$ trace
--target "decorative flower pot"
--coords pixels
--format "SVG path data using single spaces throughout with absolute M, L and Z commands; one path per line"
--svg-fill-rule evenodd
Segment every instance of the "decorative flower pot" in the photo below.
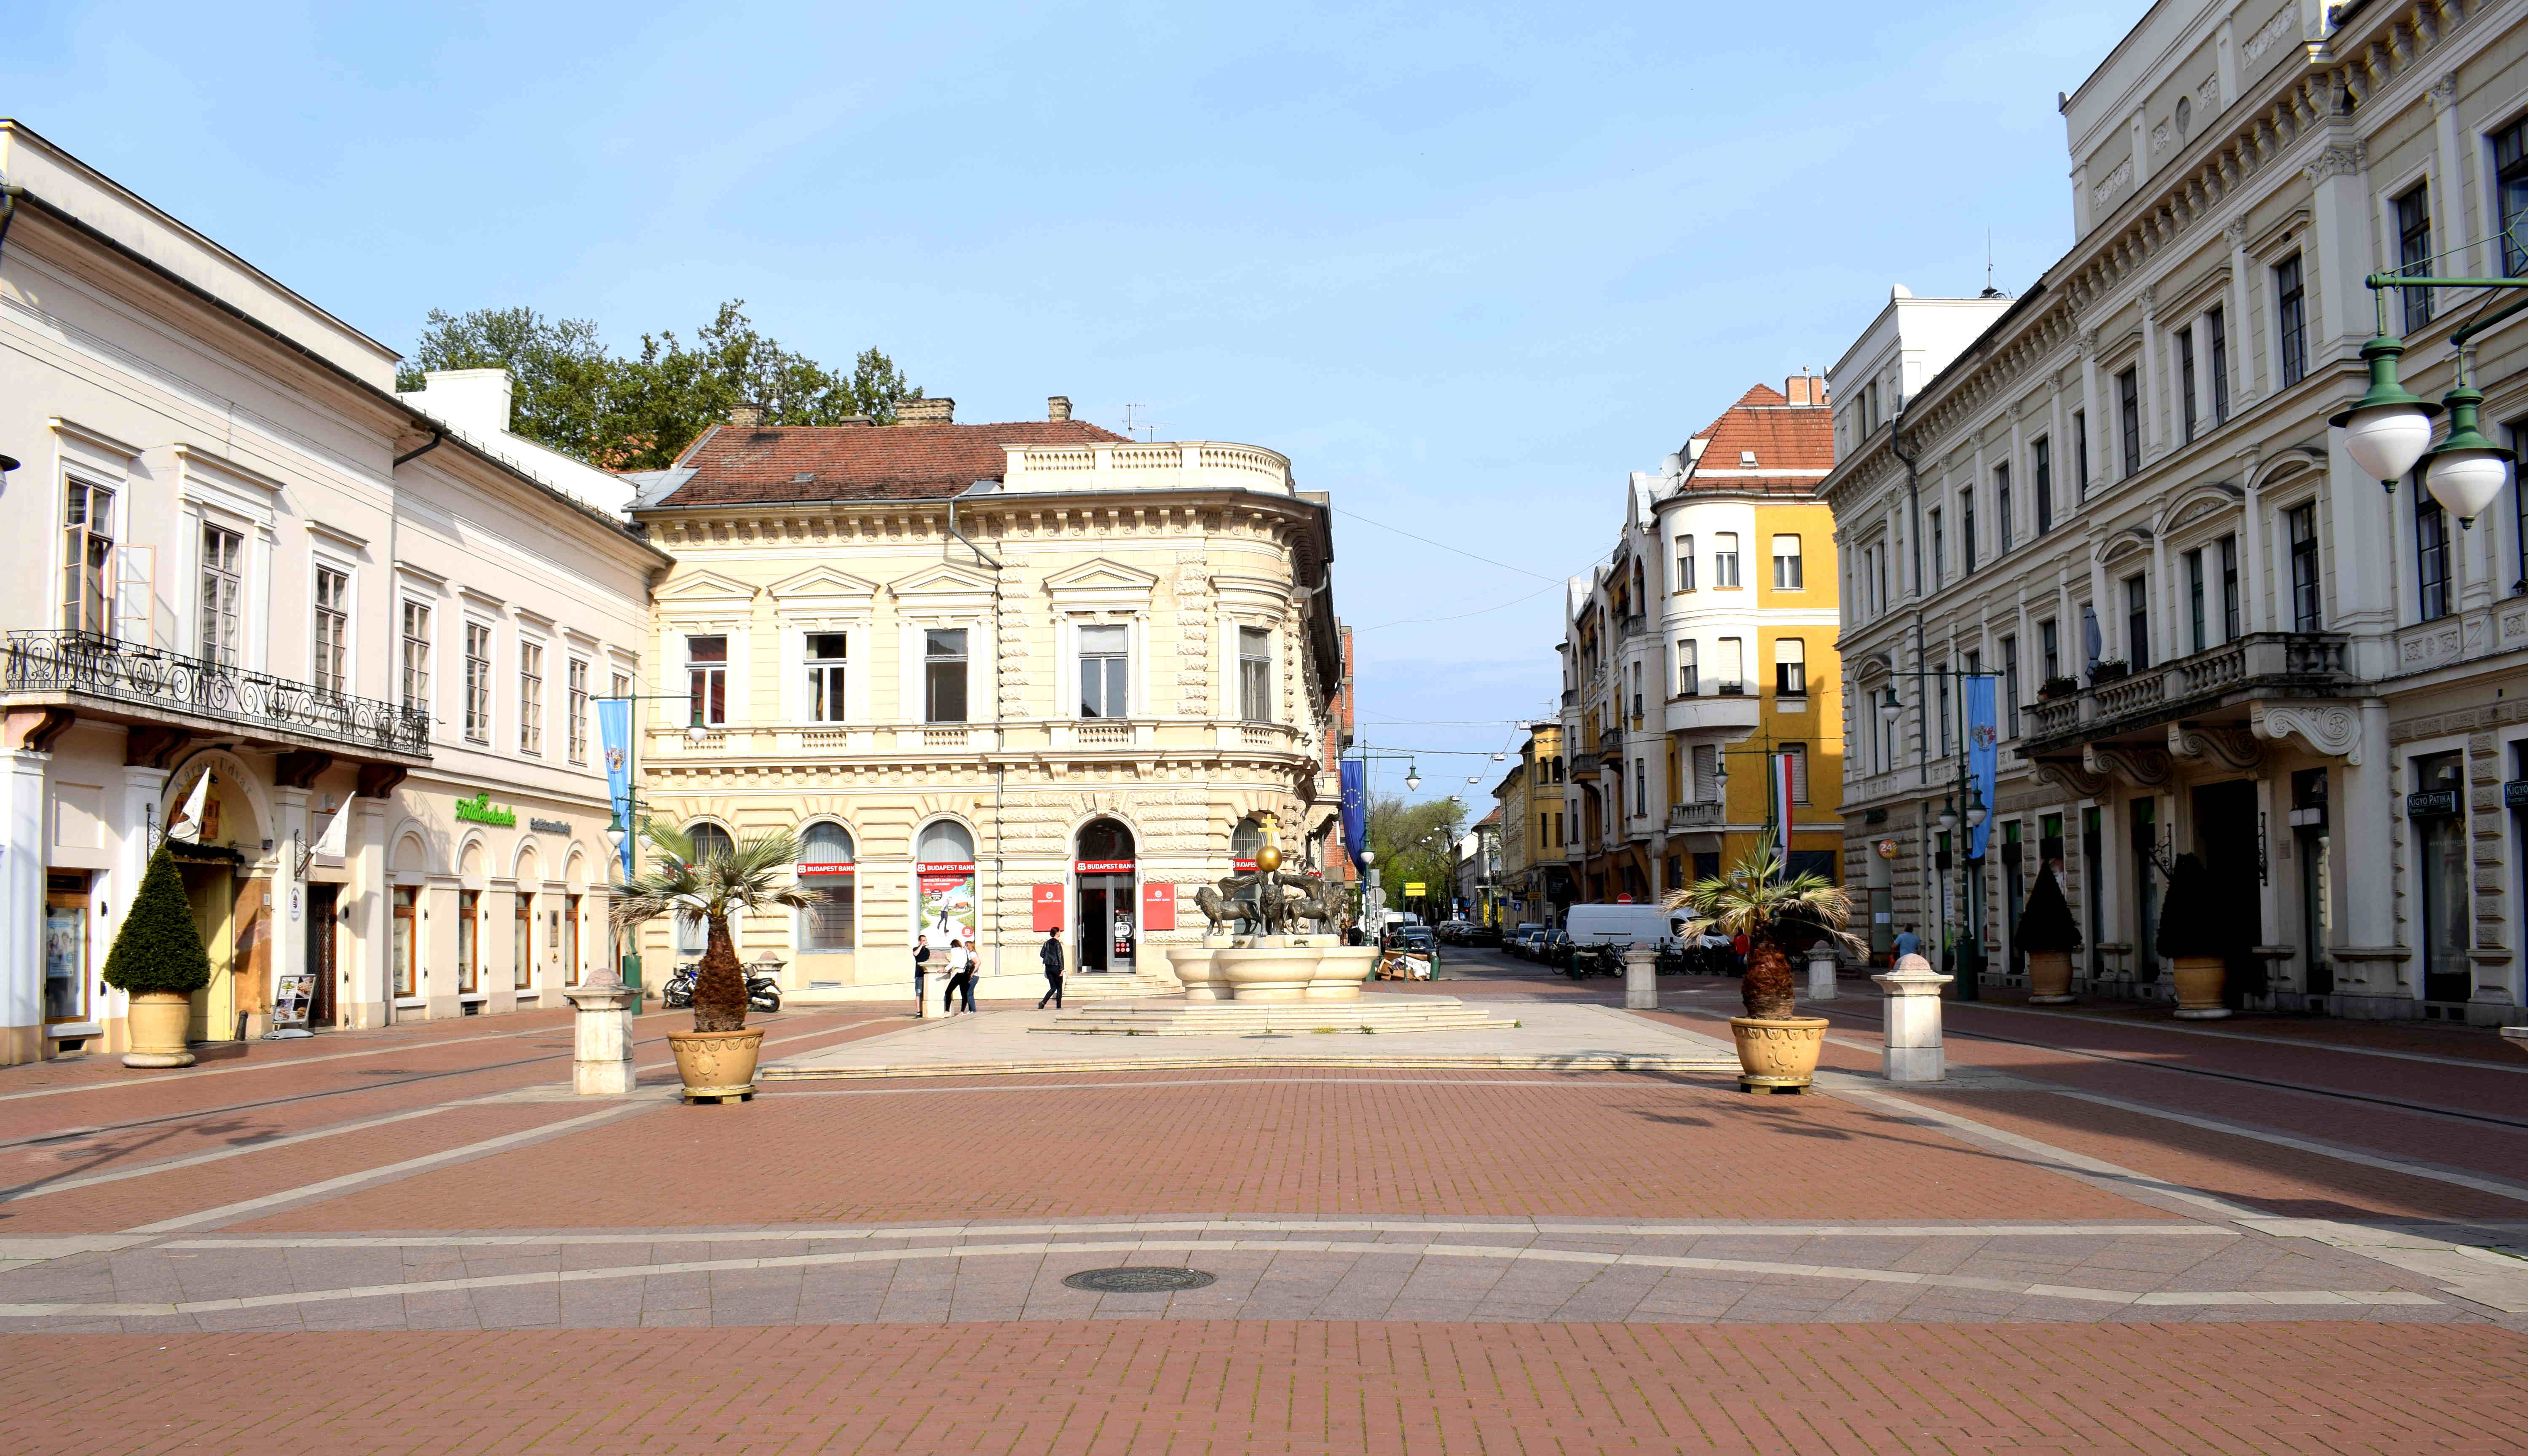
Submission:
M 2228 1017 L 2232 1012 L 2222 1003 L 2225 984 L 2225 961 L 2218 957 L 2179 957 L 2173 959 L 2175 988 L 2178 1001 L 2177 1017 L 2186 1019 L 2215 1019 Z
M 146 992 L 132 996 L 126 1024 L 132 1050 L 122 1059 L 126 1066 L 143 1068 L 174 1068 L 193 1066 L 197 1058 L 187 1050 L 186 1036 L 191 1011 L 191 997 L 181 992 Z
M 1734 1016 L 1729 1022 L 1743 1071 L 1738 1082 L 1743 1093 L 1798 1093 L 1810 1086 L 1821 1050 L 1823 1029 L 1830 1023 L 1823 1017 L 1760 1018 Z
M 2071 955 L 2067 952 L 2030 952 L 2028 959 L 2030 995 L 2028 1000 L 2033 1005 L 2059 1005 L 2073 1003 L 2078 999 L 2070 993 L 2073 971 Z
M 762 1028 L 715 1032 L 684 1031 L 667 1033 L 688 1102 L 704 1101 L 750 1100 L 754 1094 L 753 1078 L 764 1035 Z

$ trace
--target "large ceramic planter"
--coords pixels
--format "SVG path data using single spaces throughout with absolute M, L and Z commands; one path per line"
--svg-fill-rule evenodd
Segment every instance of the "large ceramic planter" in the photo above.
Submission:
M 1752 1093 L 1801 1092 L 1810 1086 L 1821 1051 L 1822 1033 L 1829 1021 L 1821 1017 L 1762 1018 L 1734 1017 L 1729 1022 L 1742 1068 L 1740 1089 Z
M 197 1059 L 187 1050 L 186 1037 L 191 1012 L 191 998 L 183 992 L 134 993 L 128 1010 L 127 1030 L 132 1048 L 122 1060 L 127 1067 L 171 1068 L 193 1066 Z
M 1166 952 L 1171 968 L 1185 989 L 1185 999 L 1189 1002 L 1216 1002 L 1230 999 L 1230 989 L 1216 959 L 1225 947 L 1201 945 L 1169 947 Z
M 2225 984 L 2225 961 L 2218 957 L 2178 957 L 2173 960 L 2175 988 L 2178 1001 L 2177 1017 L 2186 1019 L 2215 1019 L 2228 1017 L 2232 1012 L 2222 1003 Z
M 1304 999 L 1312 1002 L 1352 1001 L 1359 999 L 1363 982 L 1372 974 L 1379 953 L 1375 947 L 1348 947 L 1329 945 L 1315 951 L 1322 958 L 1311 974 Z
M 2077 1000 L 2071 993 L 2073 970 L 2071 955 L 2067 952 L 2030 952 L 2028 959 L 2030 995 L 2028 1000 L 2033 1005 L 2054 1005 L 2069 1004 Z
M 683 1085 L 686 1101 L 751 1100 L 754 1093 L 753 1078 L 764 1035 L 762 1028 L 714 1032 L 687 1031 L 667 1033 Z

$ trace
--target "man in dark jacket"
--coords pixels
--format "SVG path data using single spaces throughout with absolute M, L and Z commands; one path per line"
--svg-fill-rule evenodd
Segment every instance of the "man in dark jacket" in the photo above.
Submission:
M 1059 925 L 1049 931 L 1047 939 L 1040 948 L 1040 957 L 1049 989 L 1037 1004 L 1040 1011 L 1049 1000 L 1057 1011 L 1062 1009 L 1065 956 Z

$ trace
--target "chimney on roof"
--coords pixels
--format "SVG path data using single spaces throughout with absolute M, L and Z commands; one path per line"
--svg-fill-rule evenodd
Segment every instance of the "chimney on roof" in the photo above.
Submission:
M 898 425 L 909 426 L 946 425 L 953 423 L 954 399 L 943 396 L 899 399 L 896 403 Z
M 764 408 L 760 403 L 744 402 L 732 406 L 729 415 L 729 423 L 732 427 L 749 429 L 761 427 L 764 422 Z
M 1794 406 L 1809 405 L 1823 405 L 1826 401 L 1822 378 L 1809 373 L 1787 377 L 1784 389 L 1787 403 Z
M 1072 419 L 1072 407 L 1070 399 L 1066 396 L 1057 395 L 1047 397 L 1047 420 L 1055 422 L 1066 422 Z

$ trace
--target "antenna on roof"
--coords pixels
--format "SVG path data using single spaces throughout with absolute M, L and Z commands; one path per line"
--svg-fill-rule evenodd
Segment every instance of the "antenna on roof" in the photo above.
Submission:
M 2002 296 L 1994 286 L 1993 235 L 1992 230 L 1988 225 L 1987 232 L 1987 274 L 1986 283 L 1979 296 L 1987 299 Z
M 1125 415 L 1124 434 L 1148 442 L 1154 440 L 1157 426 L 1147 418 L 1148 405 L 1129 402 L 1124 405 Z

